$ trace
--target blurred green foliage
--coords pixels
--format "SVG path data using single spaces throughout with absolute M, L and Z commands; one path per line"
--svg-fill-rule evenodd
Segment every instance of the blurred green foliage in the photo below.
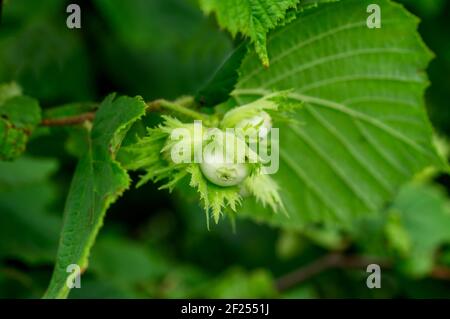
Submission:
M 450 267 L 450 180 L 447 174 L 406 186 L 380 218 L 357 219 L 350 231 L 312 226 L 301 233 L 238 219 L 235 232 L 226 222 L 207 230 L 202 213 L 194 197 L 157 191 L 153 184 L 131 190 L 111 208 L 102 231 L 93 249 L 89 267 L 82 277 L 82 289 L 73 289 L 72 298 L 94 298 L 275 297 L 293 298 L 390 297 L 450 297 L 449 275 L 437 270 Z M 38 99 L 43 108 L 74 102 L 99 101 L 105 94 L 116 91 L 132 96 L 138 94 L 147 99 L 177 97 L 184 94 L 196 94 L 236 45 L 227 33 L 220 31 L 214 19 L 203 15 L 195 0 L 98 0 L 82 3 L 82 29 L 70 30 L 65 27 L 65 7 L 73 1 L 47 0 L 8 0 L 4 3 L 2 24 L 0 28 L 0 82 L 16 81 L 23 89 L 23 93 Z M 26 155 L 15 162 L 0 162 L 0 298 L 37 298 L 42 296 L 47 286 L 54 263 L 61 225 L 64 201 L 83 142 L 78 134 L 63 128 L 42 128 L 33 133 Z M 450 1 L 401 0 L 409 9 L 421 18 L 420 33 L 437 57 L 428 68 L 431 84 L 426 97 L 430 116 L 439 135 L 450 137 L 449 81 L 450 67 Z M 277 290 L 277 279 L 312 262 L 332 251 L 386 258 L 392 261 L 392 266 L 383 270 L 382 289 L 367 290 L 365 268 L 334 268 L 326 270 L 283 291 Z

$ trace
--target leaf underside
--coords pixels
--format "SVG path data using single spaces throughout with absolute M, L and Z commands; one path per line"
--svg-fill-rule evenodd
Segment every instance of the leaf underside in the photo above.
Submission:
M 301 228 L 308 222 L 347 224 L 354 217 L 381 210 L 384 204 L 394 196 L 400 186 L 425 167 L 443 164 L 431 143 L 432 132 L 423 103 L 423 95 L 428 82 L 424 71 L 432 56 L 419 37 L 417 31 L 418 20 L 399 5 L 387 0 L 377 1 L 382 9 L 382 28 L 370 30 L 366 25 L 366 20 L 369 15 L 365 10 L 372 1 L 348 0 L 335 3 L 324 4 L 301 12 L 295 21 L 268 35 L 268 50 L 272 66 L 265 70 L 255 58 L 255 53 L 249 53 L 243 62 L 240 71 L 241 76 L 232 95 L 241 105 L 274 91 L 292 89 L 291 98 L 304 103 L 304 107 L 296 115 L 297 123 L 280 127 L 280 169 L 275 178 L 284 191 L 282 197 L 290 218 L 264 210 L 249 201 L 241 215 L 290 228 Z
M 269 66 L 269 60 L 266 47 L 266 36 L 267 32 L 283 22 L 288 13 L 289 9 L 295 9 L 300 0 L 199 0 L 201 6 L 204 12 L 208 14 L 214 12 L 221 27 L 227 29 L 234 37 L 237 33 L 241 33 L 245 36 L 249 37 L 255 46 L 255 51 L 265 68 Z

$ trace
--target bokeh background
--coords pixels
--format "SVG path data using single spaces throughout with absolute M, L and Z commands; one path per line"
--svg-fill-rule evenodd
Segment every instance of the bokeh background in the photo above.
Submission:
M 286 231 L 238 218 L 235 232 L 227 221 L 207 230 L 204 215 L 194 197 L 166 193 L 149 184 L 139 189 L 132 188 L 108 211 L 104 226 L 93 249 L 88 270 L 82 277 L 82 288 L 72 291 L 71 298 L 279 297 L 284 298 L 397 297 L 450 297 L 450 178 L 442 174 L 425 177 L 423 185 L 406 187 L 392 207 L 401 213 L 387 213 L 375 220 L 362 221 L 359 232 L 342 234 L 339 230 L 318 228 L 305 232 Z M 219 30 L 215 20 L 202 14 L 195 0 L 103 0 L 81 1 L 47 0 L 4 0 L 0 36 L 0 82 L 16 81 L 23 87 L 24 93 L 38 99 L 43 109 L 73 102 L 99 101 L 111 91 L 132 96 L 141 95 L 147 100 L 163 97 L 168 99 L 196 92 L 240 41 Z M 0 298 L 40 298 L 50 279 L 57 248 L 65 198 L 77 160 L 79 146 L 75 135 L 66 129 L 42 130 L 35 134 L 24 157 L 12 164 L 0 162 Z M 408 9 L 421 18 L 420 33 L 436 56 L 428 70 L 431 83 L 426 96 L 428 112 L 438 135 L 440 148 L 445 151 L 450 133 L 450 2 L 446 0 L 402 0 Z M 382 271 L 382 289 L 367 289 L 365 282 L 368 275 L 362 265 L 367 255 L 389 261 Z M 80 3 L 82 11 L 82 29 L 69 30 L 66 26 L 66 6 L 71 3 Z M 335 253 L 353 257 L 336 262 L 331 257 Z

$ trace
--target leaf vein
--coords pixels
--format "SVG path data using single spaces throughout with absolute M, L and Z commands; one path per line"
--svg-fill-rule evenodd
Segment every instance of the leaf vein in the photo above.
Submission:
M 368 54 L 388 53 L 399 54 L 415 54 L 414 50 L 399 48 L 389 48 L 367 48 L 356 50 L 352 50 L 331 55 L 322 57 L 305 64 L 301 64 L 297 67 L 292 69 L 269 81 L 266 81 L 263 88 L 266 88 L 275 84 L 287 78 L 297 74 L 301 72 L 318 66 L 326 63 L 333 62 L 339 60 L 353 57 Z
M 364 157 L 363 153 L 359 152 L 343 137 L 335 125 L 324 118 L 322 115 L 307 104 L 305 108 L 318 122 L 322 126 L 330 132 L 334 136 L 336 137 L 354 159 L 368 172 L 371 177 L 383 187 L 386 192 L 391 193 L 391 189 L 389 185 L 385 180 L 384 177 L 379 174 L 377 169 L 369 164 L 368 165 L 369 161 Z
M 313 180 L 304 175 L 303 171 L 296 165 L 295 161 L 291 158 L 289 154 L 282 150 L 280 150 L 280 155 L 284 160 L 289 167 L 296 173 L 298 178 L 302 180 L 307 188 L 311 190 L 317 197 L 321 199 L 322 203 L 332 211 L 337 211 L 339 215 L 344 216 L 343 212 L 340 212 L 333 203 L 330 203 L 326 195 L 321 191 L 321 187 L 310 182 Z
M 337 176 L 350 191 L 354 193 L 359 200 L 369 209 L 375 209 L 376 204 L 369 200 L 371 199 L 365 197 L 363 192 L 358 188 L 355 188 L 353 184 L 347 177 L 346 173 L 340 169 L 342 168 L 334 162 L 329 159 L 326 154 L 322 153 L 324 152 L 312 142 L 307 135 L 302 132 L 293 126 L 289 126 L 295 134 L 295 135 L 302 139 L 309 148 L 314 151 L 325 164 L 332 169 L 333 173 Z

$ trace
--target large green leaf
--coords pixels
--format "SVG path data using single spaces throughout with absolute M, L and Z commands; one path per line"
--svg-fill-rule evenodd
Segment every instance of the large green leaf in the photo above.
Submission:
M 79 161 L 66 202 L 64 222 L 55 268 L 50 284 L 45 297 L 50 298 L 65 298 L 70 291 L 66 285 L 66 279 L 69 274 L 65 271 L 69 264 L 77 264 L 83 269 L 87 267 L 89 253 L 98 232 L 102 224 L 106 210 L 129 186 L 130 181 L 127 173 L 115 159 L 117 148 L 122 138 L 132 123 L 144 114 L 146 105 L 141 98 L 120 97 L 114 101 L 114 95 L 110 95 L 102 103 L 96 115 L 91 132 L 87 140 L 89 146 L 87 152 Z
M 325 4 L 301 12 L 295 21 L 270 35 L 268 39 L 268 47 L 271 64 L 270 69 L 263 69 L 251 52 L 244 60 L 240 71 L 241 75 L 233 95 L 239 103 L 244 103 L 274 91 L 292 89 L 291 98 L 305 103 L 297 115 L 295 124 L 280 126 L 280 170 L 275 176 L 284 191 L 283 199 L 290 217 L 265 211 L 250 202 L 243 214 L 256 219 L 287 227 L 300 228 L 311 222 L 341 222 L 347 226 L 352 218 L 372 212 L 381 211 L 382 206 L 417 172 L 430 165 L 443 165 L 431 142 L 432 132 L 423 104 L 423 94 L 428 82 L 424 71 L 432 55 L 427 49 L 416 32 L 418 20 L 399 5 L 387 0 L 377 1 L 382 9 L 382 29 L 369 29 L 366 25 L 368 0 L 346 0 L 335 3 Z
M 216 14 L 219 25 L 223 28 L 227 29 L 234 37 L 238 32 L 250 38 L 255 45 L 255 51 L 265 67 L 269 67 L 269 60 L 266 47 L 266 35 L 268 31 L 276 27 L 285 17 L 288 11 L 295 8 L 299 0 L 198 0 L 204 12 L 208 14 L 212 12 Z
M 41 111 L 37 101 L 29 97 L 22 95 L 20 87 L 14 83 L 9 84 L 0 84 L 0 160 L 11 160 L 19 156 L 25 149 L 28 138 L 36 126 L 40 123 L 41 115 Z

